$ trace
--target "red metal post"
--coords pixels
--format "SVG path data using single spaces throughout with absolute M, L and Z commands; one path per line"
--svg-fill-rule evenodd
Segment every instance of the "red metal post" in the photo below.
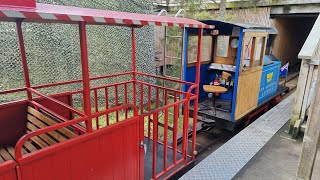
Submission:
M 26 88 L 27 86 L 27 94 L 28 100 L 32 100 L 32 95 L 29 89 L 31 87 L 30 82 L 28 68 L 27 64 L 26 53 L 24 43 L 22 28 L 22 21 L 17 21 L 16 23 L 18 36 L 20 51 L 22 63 L 24 77 L 25 83 Z
M 115 86 L 115 105 L 117 108 L 118 104 L 118 88 L 116 84 Z M 119 111 L 116 111 L 116 122 L 119 122 Z
M 144 111 L 143 107 L 144 109 L 143 104 L 143 100 L 144 102 L 143 97 L 144 89 L 143 88 L 143 84 L 140 84 L 140 112 L 142 115 Z
M 133 79 L 134 83 L 133 81 L 133 104 L 137 105 L 136 104 L 136 55 L 135 40 L 135 30 L 133 26 L 132 29 L 132 34 L 131 38 L 132 44 L 132 65 Z
M 128 103 L 127 96 L 127 84 L 124 84 L 124 104 L 127 104 Z M 129 118 L 128 117 L 128 109 L 126 109 L 125 112 L 125 119 Z
M 99 111 L 98 104 L 98 98 L 97 89 L 95 89 L 94 92 L 94 100 L 95 112 L 97 113 Z M 97 117 L 95 118 L 96 124 L 96 129 L 99 129 L 99 117 Z
M 151 110 L 151 86 L 148 86 L 148 112 L 152 111 Z M 148 118 L 148 138 L 150 138 L 150 137 L 151 133 L 150 135 L 151 121 L 151 115 L 149 115 Z
M 167 156 L 168 152 L 167 154 L 168 146 L 168 117 L 169 119 L 168 114 L 168 109 L 170 108 L 166 108 L 164 111 L 164 161 L 163 168 L 165 172 L 167 168 Z M 164 90 L 164 102 L 166 106 L 168 103 L 168 91 L 166 90 Z
M 160 105 L 159 98 L 160 100 L 159 93 L 160 93 L 159 88 L 156 88 L 156 108 L 157 110 L 160 106 Z M 158 123 L 153 122 L 152 128 L 153 126 L 153 131 L 154 131 L 158 132 L 159 130 Z M 158 121 L 158 115 L 157 113 L 157 117 L 154 117 L 153 115 L 153 120 L 157 118 Z M 155 138 L 153 135 L 153 139 L 155 142 Z
M 202 53 L 202 44 L 203 30 L 202 28 L 198 30 L 198 48 L 197 55 L 196 72 L 196 77 L 195 82 L 197 86 L 196 90 L 195 88 L 195 93 L 196 97 L 194 100 L 194 106 L 193 123 L 192 140 L 192 159 L 195 159 L 195 152 L 196 134 L 197 114 L 198 110 L 198 98 L 199 92 L 200 74 L 201 57 Z
M 189 107 L 190 103 L 189 103 L 190 101 L 189 100 L 187 101 L 182 105 L 184 105 L 183 108 L 183 123 L 182 127 L 183 125 L 182 136 L 182 158 L 184 158 L 185 165 L 187 162 L 187 156 L 188 146 L 187 148 L 188 144 L 188 132 L 189 116 Z
M 87 132 L 92 132 L 92 120 L 91 115 L 92 117 L 91 107 L 90 88 L 89 70 L 88 57 L 87 43 L 86 26 L 85 22 L 81 22 L 79 23 L 80 43 L 81 56 L 82 70 L 83 92 L 83 98 L 84 110 L 85 114 L 89 117 L 86 123 Z
M 157 170 L 156 166 L 157 162 L 157 149 L 156 149 L 158 142 L 157 144 L 158 138 L 158 130 L 159 129 L 155 128 L 153 130 L 153 140 L 152 157 L 152 178 L 155 179 L 156 179 L 157 173 L 156 168 Z M 158 127 L 158 112 L 157 112 L 153 114 L 153 127 Z
M 109 109 L 108 94 L 108 87 L 106 87 L 105 90 L 105 106 L 106 108 L 105 107 L 106 110 Z M 109 125 L 109 114 L 106 114 L 106 124 Z
M 174 108 L 174 113 L 173 130 L 173 164 L 176 164 L 177 158 L 177 139 L 178 129 L 179 113 L 179 105 L 175 105 Z M 174 93 L 174 102 L 178 101 L 177 100 L 177 93 Z

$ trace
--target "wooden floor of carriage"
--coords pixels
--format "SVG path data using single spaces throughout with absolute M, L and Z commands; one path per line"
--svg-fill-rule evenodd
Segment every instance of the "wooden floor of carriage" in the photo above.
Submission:
M 264 114 L 260 117 L 253 123 L 239 133 L 233 137 L 212 153 L 204 158 L 203 160 L 189 171 L 184 174 L 180 179 L 193 179 L 191 180 L 197 179 L 201 180 L 210 179 L 229 180 L 233 178 L 256 154 L 261 149 L 265 146 L 265 145 L 275 134 L 290 118 L 291 113 L 294 100 L 294 94 L 292 94 L 285 99 L 276 106 Z

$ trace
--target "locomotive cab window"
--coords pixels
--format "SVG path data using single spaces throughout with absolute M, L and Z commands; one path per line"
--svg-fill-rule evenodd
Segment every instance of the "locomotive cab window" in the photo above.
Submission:
M 263 65 L 263 60 L 265 52 L 266 47 L 266 43 L 267 33 L 261 32 L 246 32 L 243 39 L 243 46 L 242 48 L 243 50 L 241 62 L 241 67 L 242 71 L 253 70 L 257 68 L 261 68 Z
M 187 61 L 187 65 L 190 66 L 194 66 L 197 60 L 197 53 L 198 37 L 196 36 L 189 36 L 188 41 L 188 48 Z M 208 36 L 203 36 L 202 43 L 202 48 L 201 63 L 209 63 L 211 62 L 212 48 L 212 36 L 210 35 L 206 35 Z

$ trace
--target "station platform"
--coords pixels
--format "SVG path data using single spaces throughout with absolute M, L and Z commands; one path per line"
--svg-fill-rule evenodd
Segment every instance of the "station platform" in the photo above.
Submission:
M 248 179 L 243 172 L 241 177 L 239 173 L 257 154 L 262 149 L 266 146 L 266 145 L 275 135 L 289 120 L 291 115 L 295 94 L 292 94 L 276 106 L 261 116 L 254 122 L 231 139 L 203 160 L 180 178 L 183 180 L 193 180 L 197 179 L 201 180 L 212 179 L 224 180 L 239 179 Z M 264 170 L 262 169 L 256 170 L 259 172 Z M 270 179 L 270 175 L 264 178 Z M 257 180 L 257 176 L 256 178 L 250 177 Z M 281 162 L 281 159 L 277 160 Z

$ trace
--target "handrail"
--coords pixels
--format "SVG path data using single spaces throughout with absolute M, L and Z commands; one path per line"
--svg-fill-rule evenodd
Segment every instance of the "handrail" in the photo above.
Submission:
M 31 132 L 26 134 L 20 138 L 16 144 L 15 149 L 15 156 L 18 161 L 22 158 L 22 151 L 21 153 L 22 147 L 27 140 L 35 136 L 53 131 L 75 124 L 85 121 L 90 120 L 90 118 L 93 118 L 98 116 L 102 113 L 107 114 L 112 112 L 117 111 L 121 109 L 125 109 L 132 108 L 134 113 L 134 117 L 138 116 L 138 110 L 136 106 L 132 104 L 127 104 L 123 105 L 108 109 L 95 114 L 90 117 L 86 116 L 76 119 L 75 119 L 65 122 L 60 123 L 50 126 L 40 129 Z
M 85 116 L 86 115 L 82 112 L 64 103 L 63 103 L 60 101 L 45 95 L 34 89 L 30 88 L 28 88 L 28 92 L 29 90 L 30 92 L 38 95 L 51 101 L 64 107 L 77 114 L 81 116 Z
M 192 90 L 198 87 L 198 86 L 199 85 L 195 84 L 191 86 L 190 86 L 187 92 L 189 99 L 191 94 L 193 95 L 195 95 L 191 93 Z
M 145 73 L 140 72 L 136 72 L 136 74 L 143 76 L 147 76 L 155 78 L 157 78 L 169 81 L 176 82 L 182 84 L 190 85 L 194 85 L 194 83 L 189 82 L 175 79 L 163 77 L 164 76 L 153 75 Z
M 48 84 L 44 84 L 32 86 L 30 87 L 34 89 L 39 89 L 46 88 L 54 86 L 59 86 L 72 84 L 81 83 L 82 81 L 82 79 L 76 79 L 78 80 L 74 80 L 59 82 Z M 131 71 L 127 72 L 125 72 L 116 74 L 112 74 L 108 75 L 93 77 L 89 78 L 90 81 L 102 79 L 106 79 L 106 78 L 122 76 L 133 74 L 133 72 Z M 14 93 L 24 91 L 28 89 L 25 87 L 23 87 L 21 88 L 12 89 L 8 90 L 0 91 L 0 95 L 5 94 Z M 83 90 L 79 90 L 79 92 L 81 91 Z
M 162 9 L 158 14 L 158 16 L 162 16 L 164 14 L 165 17 L 167 15 L 167 11 L 164 9 Z
M 180 100 L 169 104 L 162 107 L 157 108 L 153 110 L 151 110 L 147 112 L 140 115 L 143 118 L 152 114 L 157 113 L 161 111 L 163 111 L 171 107 L 173 107 L 179 104 L 185 103 L 189 100 L 185 98 L 185 99 Z
M 183 91 L 181 91 L 174 89 L 161 86 L 145 82 L 137 80 L 135 82 L 139 84 L 141 84 L 157 88 L 166 90 L 181 94 L 186 95 L 187 93 Z
M 179 17 L 180 16 L 184 18 L 185 16 L 185 10 L 183 9 L 178 9 L 180 10 L 176 13 L 175 17 Z
M 302 48 L 300 52 L 299 53 L 298 57 L 301 59 L 311 60 L 313 58 L 320 43 L 320 35 L 319 37 L 320 31 L 320 17 L 319 15 L 315 23 Z
M 191 93 L 191 92 L 193 89 L 199 87 L 195 84 L 193 85 L 189 88 L 187 93 L 186 98 L 183 99 L 169 104 L 162 107 L 158 108 L 154 110 L 151 110 L 146 113 L 143 113 L 141 116 L 145 117 L 155 113 L 158 112 L 162 111 L 169 108 L 177 105 L 178 104 L 185 103 L 193 99 L 196 99 L 192 97 L 194 97 L 194 94 Z
M 24 87 L 23 88 L 19 88 L 13 89 L 8 90 L 0 91 L 0 95 L 5 94 L 14 93 L 24 91 L 28 88 Z

